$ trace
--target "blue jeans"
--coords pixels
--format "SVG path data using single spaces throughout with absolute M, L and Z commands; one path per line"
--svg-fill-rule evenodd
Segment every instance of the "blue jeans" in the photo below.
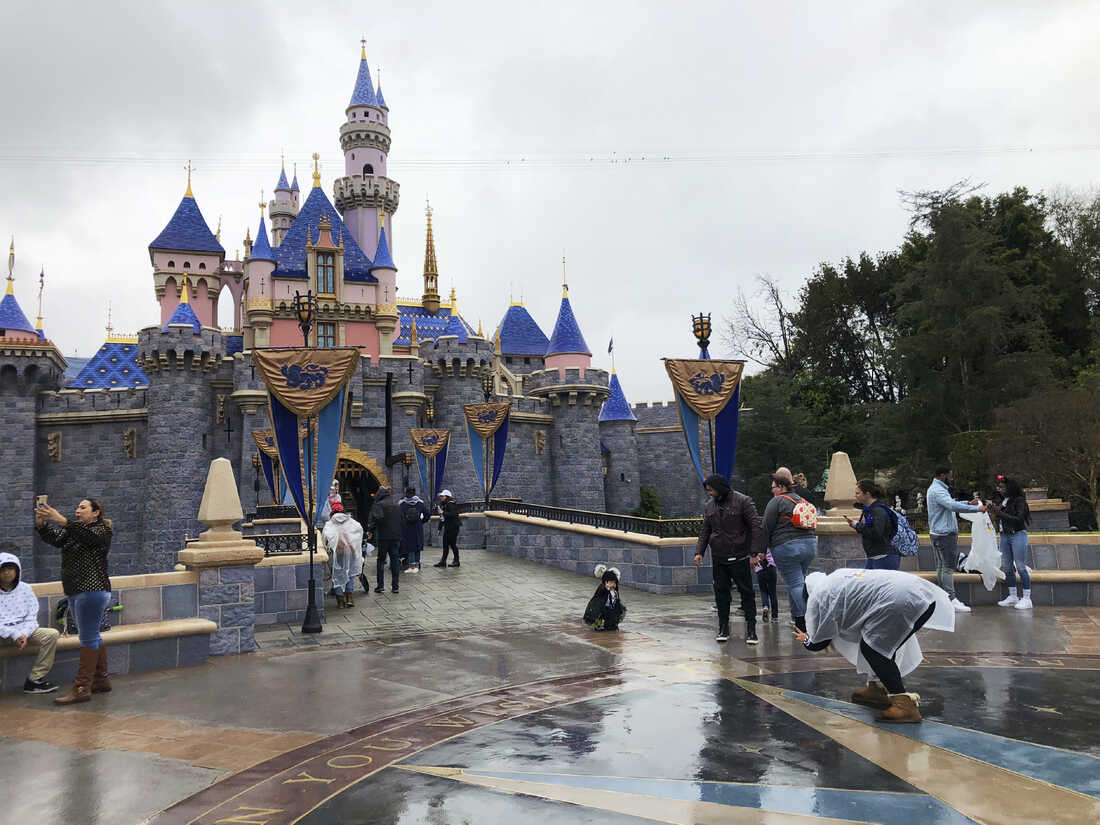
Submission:
M 898 570 L 900 566 L 900 556 L 897 554 L 888 554 L 880 558 L 867 558 L 864 569 L 871 570 L 877 569 L 884 570 Z
M 77 594 L 69 599 L 70 604 L 77 627 L 79 639 L 81 647 L 100 648 L 102 644 L 100 633 L 100 626 L 105 612 L 110 603 L 111 591 L 90 591 Z
M 932 546 L 937 555 L 937 580 L 939 585 L 947 594 L 950 600 L 957 598 L 954 586 L 954 574 L 958 559 L 958 533 L 952 533 L 944 535 L 931 535 Z
M 816 555 L 817 541 L 815 536 L 793 540 L 772 548 L 772 556 L 787 588 L 792 619 L 804 617 L 806 610 L 802 591 L 804 586 L 805 578 Z
M 1016 586 L 1016 572 L 1019 572 L 1021 586 L 1025 590 L 1030 590 L 1030 576 L 1027 570 L 1028 535 L 1026 531 L 1022 531 L 1012 534 L 1002 533 L 1000 540 L 1000 547 L 1002 559 L 1002 566 L 1005 573 L 1005 583 L 1010 592 L 1014 591 Z

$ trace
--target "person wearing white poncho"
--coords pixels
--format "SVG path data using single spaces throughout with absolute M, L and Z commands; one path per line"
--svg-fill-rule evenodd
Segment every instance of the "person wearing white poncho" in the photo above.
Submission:
M 923 658 L 915 634 L 922 626 L 953 633 L 955 612 L 945 591 L 917 576 L 902 571 L 841 569 L 827 576 L 821 572 L 810 573 L 805 582 L 807 605 L 806 632 L 795 630 L 795 635 L 809 651 L 822 650 L 831 643 L 838 652 L 856 666 L 859 673 L 877 677 L 878 681 L 869 681 L 867 687 L 851 695 L 853 702 L 883 709 L 875 717 L 878 721 L 899 723 L 920 722 L 919 696 L 905 691 L 902 678 L 916 668 Z
M 360 523 L 343 511 L 341 502 L 334 502 L 331 507 L 333 512 L 332 516 L 325 525 L 322 535 L 329 557 L 332 573 L 332 586 L 339 607 L 354 607 L 353 598 L 356 580 L 362 570 L 362 549 L 363 529 Z

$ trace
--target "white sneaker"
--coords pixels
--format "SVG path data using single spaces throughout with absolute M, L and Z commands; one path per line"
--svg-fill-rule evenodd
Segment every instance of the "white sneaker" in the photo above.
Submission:
M 1005 607 L 1010 607 L 1017 604 L 1020 601 L 1016 594 L 1011 594 L 1004 599 L 998 602 L 998 606 Z
M 971 612 L 971 608 L 962 602 L 957 598 L 952 599 L 951 604 L 953 605 L 955 612 L 960 613 L 967 613 Z
M 1015 605 L 1015 609 L 1020 610 L 1028 610 L 1033 609 L 1033 605 L 1030 598 L 1025 597 L 1025 598 L 1019 600 Z

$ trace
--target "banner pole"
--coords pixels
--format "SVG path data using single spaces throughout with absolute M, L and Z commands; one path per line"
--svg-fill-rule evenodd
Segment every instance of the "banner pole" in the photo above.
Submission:
M 714 429 L 714 419 L 707 419 L 711 464 L 712 473 L 717 474 L 716 451 Z
M 314 427 L 314 419 L 310 416 L 307 427 L 307 446 L 308 497 L 306 506 L 308 519 L 309 578 L 306 610 L 302 627 L 302 634 L 323 632 L 316 601 L 316 591 L 314 565 L 314 556 L 316 549 L 316 533 L 315 524 L 316 514 L 315 487 L 314 478 L 316 471 L 313 439 Z

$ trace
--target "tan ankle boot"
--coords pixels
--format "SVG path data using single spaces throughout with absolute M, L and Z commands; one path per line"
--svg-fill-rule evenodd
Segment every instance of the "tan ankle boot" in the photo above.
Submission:
M 99 653 L 97 649 L 89 647 L 81 647 L 77 674 L 70 692 L 65 696 L 59 697 L 54 700 L 55 704 L 63 705 L 90 701 L 91 696 L 91 683 L 98 659 Z
M 345 598 L 343 594 L 335 594 L 335 598 L 337 607 L 341 608 L 345 608 Z
M 875 714 L 876 721 L 891 723 L 918 723 L 922 721 L 922 717 L 918 709 L 919 701 L 919 696 L 914 693 L 890 694 L 890 707 Z
M 353 595 L 349 592 L 344 595 L 345 605 L 348 608 L 353 608 L 354 606 L 352 596 Z
M 102 693 L 111 692 L 112 688 L 108 673 L 107 655 L 106 646 L 102 644 L 98 651 L 98 655 L 91 686 L 91 693 Z
M 886 690 L 877 682 L 869 682 L 866 687 L 853 693 L 850 698 L 853 703 L 879 708 L 887 708 L 891 706 L 891 702 L 890 697 Z

